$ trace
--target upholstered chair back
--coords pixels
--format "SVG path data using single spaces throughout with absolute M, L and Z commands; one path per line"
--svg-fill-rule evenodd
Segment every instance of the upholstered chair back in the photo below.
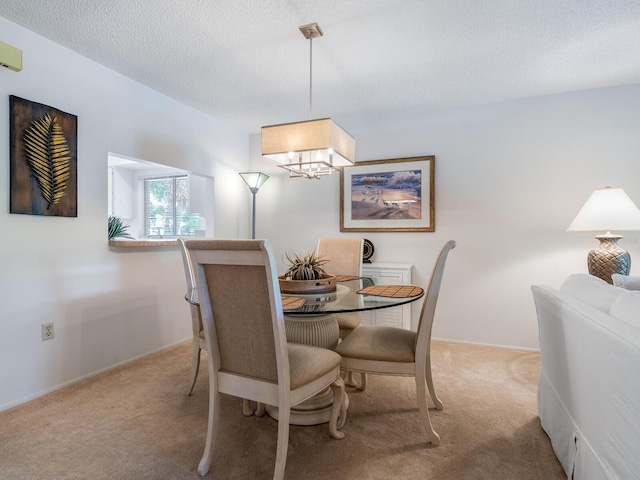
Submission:
M 364 241 L 362 238 L 321 238 L 318 242 L 316 252 L 318 256 L 327 260 L 325 267 L 326 273 L 334 275 L 345 275 L 362 276 L 362 268 Z
M 260 240 L 235 241 L 223 240 L 190 240 L 186 242 L 191 255 L 198 260 L 191 259 L 196 267 L 196 277 L 201 307 L 211 311 L 202 313 L 207 346 L 210 342 L 220 371 L 278 383 L 278 363 L 276 349 L 286 350 L 282 312 L 278 313 L 271 310 L 281 304 L 274 301 L 275 295 L 280 295 L 279 288 L 273 281 L 273 265 Z M 287 356 L 281 352 L 280 361 L 287 363 Z

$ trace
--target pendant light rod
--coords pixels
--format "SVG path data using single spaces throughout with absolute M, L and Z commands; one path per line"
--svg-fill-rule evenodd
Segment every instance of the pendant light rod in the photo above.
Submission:
M 309 40 L 310 50 L 310 63 L 309 70 L 310 68 L 309 89 L 309 120 L 312 120 L 312 80 L 313 76 L 312 72 L 313 58 L 313 51 L 312 46 L 313 42 L 313 38 L 312 36 Z
M 309 96 L 309 120 L 313 119 L 312 118 L 312 82 L 313 74 L 312 76 L 313 56 L 313 46 L 312 48 L 313 39 L 323 36 L 323 32 L 317 23 L 314 23 L 306 25 L 300 26 L 299 28 L 305 38 L 309 40 L 310 48 L 310 61 Z

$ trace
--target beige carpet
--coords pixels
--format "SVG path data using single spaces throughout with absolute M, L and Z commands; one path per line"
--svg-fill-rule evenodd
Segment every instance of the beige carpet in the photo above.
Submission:
M 366 392 L 349 391 L 351 403 L 343 441 L 330 438 L 327 425 L 291 428 L 286 479 L 488 479 L 549 480 L 566 478 L 536 415 L 536 397 L 539 357 L 536 353 L 436 342 L 432 343 L 435 387 L 446 408 L 442 412 L 432 411 L 432 420 L 443 441 L 438 448 L 427 445 L 415 401 L 415 387 L 412 379 L 370 376 Z M 191 398 L 184 395 L 190 366 L 190 345 L 185 344 L 59 391 L 0 414 L 0 479 L 199 479 L 196 470 L 204 445 L 207 416 L 207 392 L 206 361 Z M 268 417 L 243 417 L 241 400 L 224 396 L 217 454 L 209 478 L 232 479 L 271 479 L 273 474 L 277 423 Z

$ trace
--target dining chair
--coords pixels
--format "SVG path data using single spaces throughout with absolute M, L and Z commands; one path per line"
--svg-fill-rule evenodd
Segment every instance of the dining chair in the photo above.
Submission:
M 190 309 L 192 324 L 192 334 L 193 338 L 192 345 L 192 366 L 190 376 L 190 380 L 186 395 L 191 396 L 198 376 L 202 350 L 206 350 L 205 338 L 200 310 L 200 307 L 190 303 Z M 195 276 L 192 264 L 185 246 L 185 240 L 181 238 L 177 240 L 180 247 L 182 255 L 187 287 L 187 292 L 196 287 Z M 250 416 L 255 412 L 248 400 L 243 399 L 243 415 Z M 257 411 L 262 412 L 260 404 Z
M 204 334 L 200 310 L 198 306 L 190 304 L 190 309 L 192 324 L 192 335 L 193 339 L 192 346 L 192 365 L 189 384 L 186 395 L 189 396 L 191 395 L 197 379 L 200 363 L 200 356 L 201 350 L 206 349 Z M 182 256 L 187 288 L 187 292 L 196 287 L 194 274 L 190 259 L 186 248 L 184 239 L 180 238 L 177 240 L 180 247 Z
M 219 240 L 199 239 L 186 241 L 185 245 L 194 268 L 208 356 L 209 384 L 209 409 L 206 444 L 198 469 L 199 475 L 207 475 L 212 463 L 220 412 L 220 396 L 224 394 L 278 407 L 278 432 L 275 465 L 273 479 L 283 479 L 288 447 L 290 408 L 330 387 L 333 392 L 334 400 L 329 422 L 329 431 L 333 438 L 340 439 L 345 436 L 340 430 L 346 418 L 345 386 L 340 373 L 340 356 L 333 351 L 317 347 L 286 342 L 283 312 L 275 263 L 270 243 L 266 240 Z
M 415 378 L 418 406 L 430 443 L 436 446 L 440 444 L 440 438 L 433 428 L 429 414 L 425 384 L 437 410 L 443 410 L 443 404 L 436 394 L 432 378 L 430 352 L 431 335 L 435 311 L 448 253 L 457 245 L 452 239 L 444 245 L 435 263 L 421 309 L 420 320 L 417 332 L 396 327 L 378 326 L 361 326 L 344 339 L 335 349 L 342 357 L 342 367 L 345 371 L 358 372 L 369 374 L 411 376 Z
M 317 245 L 316 251 L 317 257 L 327 260 L 325 267 L 326 273 L 338 276 L 345 276 L 362 277 L 362 268 L 364 244 L 364 239 L 360 238 L 320 238 Z M 333 314 L 338 324 L 339 330 L 339 339 L 343 339 L 361 324 L 361 315 L 357 312 L 347 313 Z M 351 386 L 357 385 L 353 377 L 353 373 L 347 372 L 347 384 Z M 366 386 L 366 374 L 361 374 L 361 382 L 359 387 L 362 391 Z
M 326 273 L 338 276 L 345 276 L 362 277 L 362 268 L 364 240 L 360 238 L 320 238 L 317 245 L 316 253 L 318 257 L 328 261 L 324 266 Z M 340 338 L 344 338 L 356 328 L 360 325 L 361 319 L 359 312 L 350 313 L 335 314 L 340 330 Z

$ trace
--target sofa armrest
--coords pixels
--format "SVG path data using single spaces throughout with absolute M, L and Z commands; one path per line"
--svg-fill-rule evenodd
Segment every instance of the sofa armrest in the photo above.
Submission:
M 640 442 L 640 359 L 640 330 L 616 319 L 563 293 L 546 286 L 533 286 L 532 290 L 537 312 L 542 359 L 541 384 L 545 382 L 575 426 L 576 448 L 584 450 L 576 458 L 575 472 L 588 468 L 592 469 L 595 461 L 610 478 L 633 478 L 640 469 L 640 457 L 635 453 Z M 554 451 L 566 451 L 568 447 L 554 443 Z M 543 426 L 554 420 L 542 418 Z

